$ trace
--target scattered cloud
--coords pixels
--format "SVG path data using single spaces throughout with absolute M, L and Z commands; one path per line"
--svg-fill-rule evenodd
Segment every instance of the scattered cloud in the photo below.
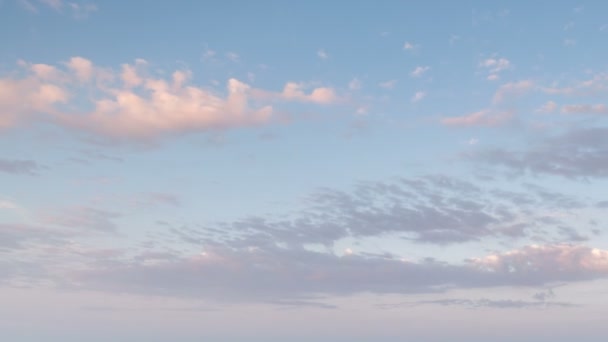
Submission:
M 325 60 L 329 58 L 329 56 L 327 52 L 323 49 L 319 49 L 317 52 L 317 56 L 321 59 Z
M 428 66 L 419 66 L 415 68 L 410 74 L 413 77 L 419 77 L 421 76 L 429 70 L 430 70 L 430 67 Z
M 348 86 L 350 90 L 358 90 L 362 88 L 362 83 L 358 78 L 354 78 L 349 82 Z
M 608 107 L 604 104 L 577 104 L 573 105 L 565 105 L 561 107 L 561 112 L 567 114 L 608 114 Z
M 9 159 L 0 159 L 0 172 L 18 175 L 36 175 L 43 167 L 36 162 L 31 160 Z
M 558 135 L 546 138 L 522 150 L 499 148 L 495 148 L 477 151 L 466 157 L 472 160 L 497 166 L 501 166 L 521 174 L 529 172 L 536 174 L 551 174 L 571 178 L 608 177 L 608 140 L 604 138 L 608 135 L 608 129 L 603 127 L 595 128 L 577 128 Z
M 499 74 L 504 71 L 512 68 L 512 63 L 508 59 L 504 58 L 488 58 L 483 60 L 479 63 L 479 67 L 487 71 L 489 74 L 487 77 L 488 80 L 496 80 L 500 78 Z
M 552 113 L 556 111 L 558 107 L 558 106 L 555 102 L 551 101 L 549 101 L 547 102 L 535 111 L 535 112 L 540 113 Z
M 513 111 L 503 111 L 497 112 L 486 109 L 461 116 L 441 118 L 440 122 L 441 124 L 451 126 L 489 126 L 489 127 L 502 125 L 508 122 L 513 118 Z
M 426 92 L 421 91 L 418 91 L 412 96 L 411 101 L 413 103 L 419 102 L 419 101 L 423 100 L 426 96 L 427 95 Z
M 507 83 L 501 86 L 496 92 L 493 98 L 492 102 L 495 104 L 499 104 L 504 102 L 508 99 L 521 96 L 529 92 L 534 89 L 534 83 L 529 80 L 524 80 L 522 81 Z
M 380 87 L 386 89 L 392 89 L 396 86 L 397 82 L 397 80 L 390 80 L 379 83 L 379 85 Z
M 410 42 L 405 42 L 403 46 L 403 50 L 412 51 L 418 49 L 418 45 L 416 45 Z
M 91 61 L 81 56 L 68 59 L 64 69 L 44 64 L 30 64 L 20 61 L 20 66 L 26 74 L 20 78 L 0 78 L 0 128 L 6 129 L 34 121 L 43 121 L 112 139 L 137 141 L 155 139 L 160 137 L 192 132 L 201 132 L 268 123 L 274 121 L 272 102 L 277 100 L 327 104 L 337 103 L 341 100 L 334 89 L 329 87 L 310 88 L 302 83 L 288 82 L 280 93 L 256 88 L 234 78 L 229 79 L 226 86 L 226 94 L 191 84 L 192 74 L 190 70 L 178 70 L 165 77 L 153 77 L 147 69 L 148 62 L 139 58 L 132 64 L 123 64 L 118 72 L 97 66 Z M 92 88 L 96 90 L 88 97 L 91 110 L 75 110 L 70 105 L 72 100 L 83 98 L 78 95 Z M 257 106 L 251 108 L 253 101 Z

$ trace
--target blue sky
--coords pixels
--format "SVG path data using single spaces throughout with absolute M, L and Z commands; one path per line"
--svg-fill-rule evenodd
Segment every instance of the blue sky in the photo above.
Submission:
M 429 1 L 417 4 L 399 1 L 301 2 L 270 1 L 140 2 L 57 0 L 0 0 L 0 235 L 0 329 L 13 341 L 164 341 L 170 339 L 184 341 L 442 341 L 450 339 L 473 341 L 551 341 L 598 338 L 602 335 L 608 268 L 608 242 L 605 229 L 608 181 L 607 71 L 608 3 L 568 1 L 541 2 Z

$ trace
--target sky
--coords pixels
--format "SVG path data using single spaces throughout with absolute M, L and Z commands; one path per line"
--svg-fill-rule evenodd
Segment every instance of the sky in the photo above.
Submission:
M 608 307 L 608 103 L 608 1 L 277 1 L 158 1 L 0 0 L 0 331 L 9 341 L 242 341 L 265 342 L 417 341 L 571 341 L 603 338 Z

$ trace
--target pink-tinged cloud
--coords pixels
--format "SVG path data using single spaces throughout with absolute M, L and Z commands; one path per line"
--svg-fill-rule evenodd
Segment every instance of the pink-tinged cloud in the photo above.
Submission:
M 561 107 L 561 112 L 565 114 L 608 114 L 608 107 L 604 104 L 577 104 L 573 105 L 565 105 Z
M 235 79 L 230 79 L 227 85 L 228 95 L 224 98 L 204 89 L 192 86 L 182 86 L 186 78 L 185 73 L 175 72 L 171 83 L 158 79 L 146 79 L 143 84 L 144 92 L 125 89 L 114 90 L 112 94 L 96 101 L 94 110 L 84 115 L 62 115 L 58 117 L 63 125 L 87 130 L 113 137 L 142 139 L 151 138 L 165 134 L 226 128 L 259 124 L 269 121 L 273 112 L 272 107 L 267 106 L 251 110 L 248 105 L 248 96 L 249 86 Z
M 525 80 L 517 82 L 507 83 L 501 86 L 496 92 L 493 98 L 493 103 L 498 104 L 502 103 L 509 99 L 521 96 L 533 90 L 534 88 L 534 83 L 529 80 Z
M 278 101 L 297 102 L 310 103 L 322 105 L 327 105 L 341 102 L 342 100 L 336 93 L 335 89 L 328 87 L 320 87 L 309 89 L 303 83 L 287 82 L 281 92 L 274 92 L 261 89 L 252 88 L 250 92 L 252 98 L 257 100 L 266 101 Z
M 515 250 L 503 253 L 489 255 L 483 258 L 475 259 L 471 260 L 472 264 L 483 270 L 500 273 L 537 274 L 544 274 L 549 275 L 559 273 L 573 275 L 596 275 L 600 274 L 604 275 L 608 274 L 608 251 L 580 245 L 562 244 L 554 245 L 531 245 L 519 250 Z
M 191 81 L 192 75 L 189 70 L 178 70 L 166 77 L 155 77 L 146 71 L 147 61 L 139 59 L 133 64 L 123 64 L 119 71 L 98 67 L 91 61 L 82 57 L 73 57 L 60 68 L 45 64 L 18 63 L 24 73 L 20 78 L 0 78 L 0 128 L 8 128 L 24 122 L 41 120 L 103 136 L 125 140 L 151 139 L 173 134 L 256 125 L 273 122 L 273 102 L 300 102 L 322 105 L 334 104 L 341 101 L 335 90 L 329 87 L 310 88 L 300 83 L 290 82 L 279 92 L 253 88 L 248 84 L 234 78 L 228 80 L 224 92 L 193 85 Z M 78 96 L 86 91 L 87 97 Z M 78 98 L 79 104 L 71 103 Z M 89 102 L 82 104 L 83 99 Z
M 513 112 L 509 111 L 500 112 L 496 113 L 489 110 L 483 110 L 466 115 L 454 117 L 447 117 L 440 120 L 441 124 L 451 126 L 498 126 L 504 124 L 510 120 L 513 116 Z
M 21 79 L 9 79 L 11 78 L 0 79 L 0 128 L 8 128 L 19 124 L 20 122 L 28 120 L 33 116 L 42 113 L 49 113 L 54 111 L 54 105 L 67 102 L 70 94 L 64 89 L 57 85 L 45 81 L 37 77 L 28 77 Z

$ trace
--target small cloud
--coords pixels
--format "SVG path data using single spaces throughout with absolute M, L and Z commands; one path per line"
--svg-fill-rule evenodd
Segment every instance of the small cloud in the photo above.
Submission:
M 555 102 L 551 101 L 549 101 L 534 112 L 539 113 L 551 113 L 555 111 L 556 110 L 558 106 Z
M 416 92 L 411 99 L 411 102 L 414 103 L 418 102 L 425 98 L 426 97 L 426 93 L 421 91 L 417 92 Z
M 534 85 L 533 81 L 527 80 L 523 80 L 523 81 L 507 83 L 501 86 L 496 92 L 493 98 L 493 104 L 499 104 L 503 102 L 508 98 L 517 97 L 525 94 L 533 89 Z
M 563 45 L 567 47 L 571 47 L 576 45 L 576 40 L 572 39 L 564 39 L 563 44 Z
M 487 69 L 490 74 L 497 74 L 504 71 L 509 69 L 512 67 L 512 63 L 508 59 L 504 58 L 489 58 L 484 60 L 479 63 L 479 67 Z
M 413 77 L 419 77 L 421 76 L 431 68 L 428 66 L 419 66 L 417 67 L 409 74 Z
M 575 23 L 571 21 L 572 22 L 567 23 L 564 27 L 564 31 L 567 31 L 573 29 L 575 25 Z
M 418 47 L 419 46 L 412 44 L 414 43 L 406 42 L 405 42 L 403 46 L 403 50 L 407 50 L 411 51 L 417 49 Z
M 20 160 L 4 159 L 0 159 L 0 172 L 9 173 L 9 174 L 34 175 L 42 168 L 39 164 L 31 160 Z
M 608 114 L 608 107 L 604 104 L 577 104 L 573 105 L 566 105 L 561 108 L 561 112 L 565 114 Z
M 349 82 L 348 86 L 350 90 L 357 90 L 361 89 L 362 85 L 362 83 L 358 78 L 354 78 Z
M 455 43 L 461 39 L 461 37 L 457 35 L 452 34 L 451 36 L 450 34 L 449 43 L 450 45 L 454 45 Z
M 325 60 L 329 58 L 329 56 L 327 52 L 323 49 L 319 49 L 317 52 L 317 56 L 321 59 Z
M 481 110 L 473 113 L 461 116 L 453 117 L 447 117 L 440 120 L 441 124 L 451 126 L 497 126 L 507 122 L 513 117 L 513 113 L 508 111 L 497 113 L 493 113 L 488 110 Z
M 231 52 L 229 52 L 225 54 L 226 58 L 227 58 L 231 61 L 235 63 L 239 62 L 240 58 L 240 57 L 237 53 Z
M 487 76 L 487 80 L 492 81 L 494 81 L 500 79 L 500 76 L 497 74 L 491 74 Z
M 379 86 L 385 89 L 394 89 L 397 83 L 397 80 L 391 80 L 387 81 L 379 83 Z
M 471 138 L 468 140 L 468 144 L 471 145 L 477 145 L 479 142 L 480 141 L 476 138 Z

